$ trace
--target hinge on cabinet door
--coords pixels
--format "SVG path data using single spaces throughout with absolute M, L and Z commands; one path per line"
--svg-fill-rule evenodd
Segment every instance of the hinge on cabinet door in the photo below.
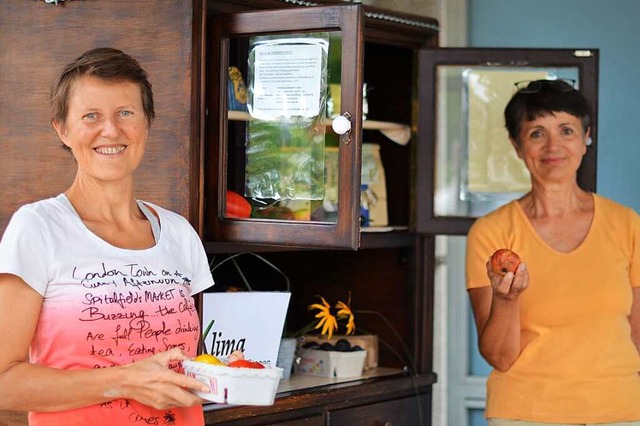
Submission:
M 303 6 L 319 6 L 319 3 L 312 2 L 299 0 L 277 0 L 279 1 L 296 5 Z
M 499 62 L 487 61 L 483 63 L 484 66 L 489 67 L 511 66 L 514 67 L 523 67 L 529 65 L 530 61 L 515 61 Z
M 575 50 L 574 52 L 574 56 L 576 57 L 580 57 L 584 58 L 587 57 L 591 57 L 593 56 L 593 52 L 590 50 Z

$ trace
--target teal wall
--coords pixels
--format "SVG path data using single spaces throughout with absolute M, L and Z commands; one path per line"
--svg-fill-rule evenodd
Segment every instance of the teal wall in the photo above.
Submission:
M 598 155 L 597 192 L 640 211 L 640 102 L 640 0 L 468 0 L 469 38 L 468 43 L 469 47 L 511 47 L 598 48 L 600 52 Z

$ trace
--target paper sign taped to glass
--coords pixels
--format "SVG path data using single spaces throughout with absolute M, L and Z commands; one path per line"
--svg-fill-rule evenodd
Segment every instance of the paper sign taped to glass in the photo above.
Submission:
M 246 358 L 264 363 L 275 367 L 291 292 L 254 292 L 220 292 L 203 294 L 203 302 L 202 321 L 204 329 L 213 320 L 213 324 L 204 342 L 209 353 L 216 356 L 226 357 L 235 350 L 242 350 Z
M 532 71 L 511 71 L 475 69 L 465 72 L 469 107 L 468 116 L 467 191 L 473 193 L 526 193 L 530 188 L 530 176 L 522 161 L 518 158 L 508 138 L 508 134 L 505 128 L 503 111 L 506 105 L 496 100 L 509 100 L 514 92 L 515 81 L 545 78 L 546 74 Z
M 321 200 L 324 195 L 324 153 L 326 129 L 323 123 L 326 115 L 327 81 L 327 60 L 329 45 L 329 37 L 322 34 L 310 34 L 306 37 L 294 36 L 260 36 L 251 38 L 248 65 L 248 98 L 247 107 L 251 118 L 247 127 L 245 181 L 245 196 L 256 199 L 279 200 Z

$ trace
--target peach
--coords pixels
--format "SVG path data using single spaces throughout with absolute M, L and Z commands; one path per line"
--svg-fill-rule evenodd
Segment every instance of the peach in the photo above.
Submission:
M 520 256 L 511 250 L 503 248 L 497 250 L 492 254 L 490 262 L 492 271 L 497 274 L 501 276 L 507 275 L 505 273 L 511 272 L 515 273 L 517 269 L 521 262 Z

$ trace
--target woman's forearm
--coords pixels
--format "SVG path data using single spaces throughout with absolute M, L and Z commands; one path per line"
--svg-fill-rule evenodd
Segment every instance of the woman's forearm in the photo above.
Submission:
M 513 299 L 506 299 L 494 296 L 492 302 L 489 316 L 481 331 L 479 329 L 479 349 L 481 354 L 491 366 L 500 371 L 505 371 L 509 369 L 519 356 L 521 349 L 521 337 L 519 304 L 517 300 Z
M 115 391 L 112 384 L 122 382 L 125 378 L 122 374 L 122 368 L 116 367 L 91 370 L 62 370 L 34 365 L 27 362 L 22 362 L 15 365 L 0 375 L 0 409 L 7 410 L 48 412 L 72 409 L 90 405 L 100 404 L 115 398 L 107 396 Z
M 178 348 L 174 348 L 134 363 L 106 368 L 82 370 L 64 370 L 38 366 L 24 362 L 15 363 L 0 374 L 0 409 L 5 410 L 50 412 L 71 409 L 98 404 L 117 399 L 130 399 L 157 409 L 194 406 L 203 402 L 193 391 L 209 392 L 208 386 L 191 377 L 174 371 L 170 366 L 189 358 Z

